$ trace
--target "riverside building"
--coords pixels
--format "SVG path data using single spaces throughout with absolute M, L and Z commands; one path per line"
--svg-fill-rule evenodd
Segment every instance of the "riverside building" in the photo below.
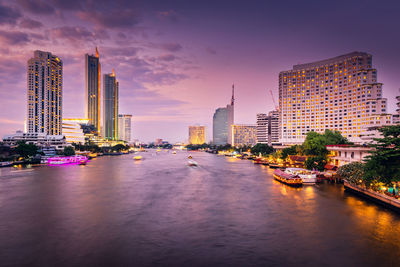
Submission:
M 131 140 L 131 123 L 132 115 L 128 114 L 119 114 L 118 117 L 118 126 L 119 140 L 125 141 L 126 142 L 130 142 Z
M 94 125 L 94 126 L 98 135 L 100 131 L 101 107 L 101 67 L 99 59 L 99 54 L 96 46 L 96 56 L 87 54 L 85 56 L 85 105 L 86 103 L 85 112 L 85 117 L 89 119 L 89 124 Z
M 87 126 L 89 122 L 89 120 L 84 118 L 63 118 L 62 125 L 63 130 L 63 134 L 67 143 L 70 143 L 85 144 L 85 141 L 86 137 L 84 131 L 83 126 Z
M 213 116 L 213 144 L 218 145 L 232 144 L 232 140 L 231 127 L 234 123 L 234 85 L 232 85 L 232 93 L 231 104 L 223 108 L 217 108 Z
M 199 145 L 204 144 L 206 139 L 205 132 L 205 126 L 189 126 L 189 143 L 191 144 L 195 144 Z
M 358 143 L 362 142 L 360 138 L 369 127 L 374 126 L 376 121 L 381 121 L 381 117 L 387 115 L 387 100 L 382 97 L 382 84 L 377 81 L 377 70 L 373 68 L 371 55 L 363 52 L 355 52 L 329 59 L 306 64 L 294 65 L 292 70 L 279 72 L 279 137 L 281 142 L 287 144 L 302 143 L 305 139 L 307 132 L 312 131 L 322 133 L 327 129 L 340 131 L 342 135 L 346 137 L 351 141 Z
M 256 144 L 257 142 L 257 134 L 256 136 L 257 129 L 257 125 L 249 125 L 239 124 L 237 125 L 231 125 L 232 141 L 232 146 L 244 146 L 244 145 L 248 146 L 252 146 Z
M 103 113 L 104 111 L 103 120 L 103 136 L 105 140 L 115 141 L 118 140 L 118 98 L 119 84 L 117 80 L 115 75 L 115 71 L 113 69 L 113 73 L 109 74 L 104 74 L 103 79 Z
M 279 112 L 276 110 L 269 112 L 267 116 L 267 114 L 257 114 L 257 124 L 256 131 L 257 143 L 267 144 L 271 146 L 273 144 L 278 144 L 279 142 Z
M 34 53 L 34 57 L 28 60 L 28 67 L 27 78 L 28 82 L 27 109 L 27 113 L 26 128 L 28 133 L 43 133 L 47 135 L 62 135 L 62 100 L 63 78 L 63 64 L 60 58 L 50 53 L 36 50 Z

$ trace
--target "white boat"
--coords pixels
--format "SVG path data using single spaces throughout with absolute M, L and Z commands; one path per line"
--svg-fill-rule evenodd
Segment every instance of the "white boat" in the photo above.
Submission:
M 297 176 L 302 179 L 303 184 L 315 184 L 317 180 L 317 176 L 315 172 L 308 170 L 300 168 L 286 168 L 285 171 L 286 173 Z
M 198 163 L 196 161 L 192 160 L 188 160 L 188 165 L 191 166 L 198 166 Z
M 0 167 L 7 167 L 12 165 L 12 162 L 5 161 L 7 162 L 0 162 Z

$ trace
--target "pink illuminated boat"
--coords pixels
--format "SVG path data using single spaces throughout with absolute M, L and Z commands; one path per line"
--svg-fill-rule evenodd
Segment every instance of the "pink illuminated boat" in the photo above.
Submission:
M 55 157 L 48 158 L 47 163 L 47 165 L 51 166 L 68 165 L 68 164 L 83 165 L 88 161 L 88 158 L 85 156 L 80 155 L 76 155 L 74 156 Z

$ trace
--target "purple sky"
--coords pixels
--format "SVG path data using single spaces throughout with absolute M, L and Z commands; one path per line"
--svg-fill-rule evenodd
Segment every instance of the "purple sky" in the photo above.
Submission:
M 26 110 L 26 63 L 36 49 L 52 52 L 64 61 L 64 117 L 84 117 L 84 53 L 94 53 L 95 46 L 99 49 L 103 73 L 110 73 L 114 67 L 120 84 L 120 113 L 133 114 L 133 137 L 145 141 L 152 141 L 158 137 L 174 142 L 187 140 L 189 125 L 198 124 L 207 125 L 207 139 L 212 137 L 212 116 L 216 108 L 224 106 L 230 102 L 231 86 L 235 82 L 236 93 L 235 123 L 255 123 L 256 113 L 267 112 L 273 109 L 273 102 L 268 90 L 272 89 L 277 103 L 278 75 L 280 71 L 291 69 L 294 64 L 311 62 L 355 51 L 367 52 L 373 54 L 373 63 L 378 71 L 378 81 L 383 83 L 384 97 L 389 98 L 389 111 L 394 112 L 396 95 L 400 86 L 400 2 L 392 1 L 195 1 L 160 1 L 32 0 L 0 1 L 0 136 L 22 129 Z

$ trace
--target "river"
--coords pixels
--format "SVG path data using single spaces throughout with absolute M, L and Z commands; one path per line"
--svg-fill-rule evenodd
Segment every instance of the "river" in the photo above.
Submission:
M 93 160 L 85 166 L 40 167 L 31 169 L 0 168 L 0 266 L 262 266 L 400 266 L 400 215 L 346 192 L 341 185 L 324 184 L 299 188 L 292 188 L 272 180 L 272 170 L 265 166 L 254 165 L 249 161 L 230 158 L 199 152 L 192 152 L 193 159 L 199 163 L 198 167 L 187 167 L 188 152 L 178 151 L 176 156 L 169 151 L 143 153 L 143 161 L 134 161 L 131 155 L 101 157 Z

